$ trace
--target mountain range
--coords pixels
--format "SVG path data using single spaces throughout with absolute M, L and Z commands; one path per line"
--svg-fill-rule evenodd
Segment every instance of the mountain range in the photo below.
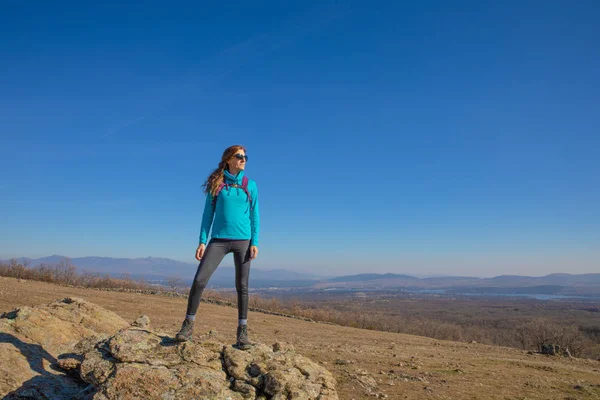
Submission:
M 495 292 L 508 289 L 513 292 L 519 292 L 527 288 L 531 291 L 561 293 L 567 288 L 572 292 L 579 293 L 583 292 L 600 293 L 600 273 L 578 274 L 555 273 L 539 277 L 512 275 L 504 275 L 488 278 L 453 276 L 443 276 L 419 278 L 411 275 L 390 273 L 382 274 L 371 273 L 341 276 L 330 278 L 282 269 L 264 270 L 253 267 L 251 277 L 251 286 L 258 288 L 278 287 L 283 288 L 305 288 L 327 290 L 335 289 L 358 290 L 413 290 L 434 289 L 465 292 Z M 69 261 L 82 272 L 108 274 L 114 276 L 129 274 L 132 278 L 163 282 L 173 278 L 179 278 L 182 284 L 189 284 L 193 278 L 198 265 L 165 258 L 148 257 L 142 258 L 91 257 L 69 258 Z M 221 266 L 216 270 L 209 283 L 210 287 L 233 287 L 235 269 L 230 266 Z M 34 267 L 44 264 L 50 265 L 60 263 L 68 257 L 57 255 L 35 259 L 29 258 L 17 258 L 18 262 L 27 262 L 29 266 Z
M 51 265 L 57 264 L 67 259 L 81 272 L 85 272 L 107 274 L 117 277 L 127 274 L 134 279 L 144 279 L 152 281 L 164 281 L 174 278 L 178 278 L 184 283 L 190 283 L 193 278 L 198 267 L 197 263 L 187 263 L 170 259 L 153 257 L 137 258 L 115 258 L 90 256 L 86 257 L 70 258 L 59 255 L 54 255 L 35 259 L 24 257 L 15 259 L 22 263 L 27 262 L 30 267 L 36 267 L 42 264 Z M 260 287 L 271 286 L 309 286 L 323 278 L 310 274 L 306 274 L 282 269 L 264 270 L 253 267 L 251 277 L 252 285 Z M 233 266 L 220 266 L 213 275 L 209 283 L 213 287 L 233 286 L 235 270 Z

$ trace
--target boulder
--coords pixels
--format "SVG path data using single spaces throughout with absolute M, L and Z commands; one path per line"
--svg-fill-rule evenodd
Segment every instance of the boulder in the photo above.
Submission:
M 43 306 L 31 307 L 22 307 L 0 315 L 0 397 L 19 389 L 18 393 L 12 393 L 10 397 L 21 398 L 52 399 L 73 394 L 81 390 L 81 383 L 70 378 L 58 367 L 59 357 L 72 351 L 75 345 L 84 338 L 96 335 L 110 335 L 129 325 L 126 321 L 114 313 L 96 305 L 77 298 L 64 298 Z
M 143 328 L 149 327 L 150 325 L 150 320 L 148 316 L 144 315 L 142 315 L 136 320 L 132 323 L 132 326 Z
M 563 348 L 562 346 L 555 344 L 542 344 L 541 347 L 541 352 L 542 354 L 551 355 L 561 355 L 567 357 L 571 357 L 571 354 L 568 348 Z

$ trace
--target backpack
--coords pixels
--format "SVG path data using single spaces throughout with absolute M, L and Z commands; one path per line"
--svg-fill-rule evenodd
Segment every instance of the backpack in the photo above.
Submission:
M 247 196 L 250 206 L 250 212 L 253 208 L 252 203 L 252 198 L 250 193 L 248 189 L 248 184 L 249 180 L 246 176 L 242 176 L 242 185 L 234 184 L 228 184 L 223 181 L 220 185 L 217 191 L 213 197 L 212 202 L 213 210 L 217 209 L 216 208 L 216 203 L 218 196 L 222 190 L 226 187 L 234 187 L 243 189 Z

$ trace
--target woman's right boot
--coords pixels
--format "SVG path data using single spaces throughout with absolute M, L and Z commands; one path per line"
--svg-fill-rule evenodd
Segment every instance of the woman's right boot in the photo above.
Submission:
M 187 318 L 184 321 L 180 330 L 176 335 L 175 337 L 176 341 L 181 342 L 190 341 L 192 338 L 193 333 L 194 321 L 191 320 Z

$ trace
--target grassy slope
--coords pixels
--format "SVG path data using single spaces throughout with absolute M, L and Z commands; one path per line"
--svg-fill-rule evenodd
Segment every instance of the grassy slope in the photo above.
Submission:
M 373 392 L 387 394 L 390 399 L 600 399 L 600 361 L 571 359 L 533 355 L 515 349 L 437 340 L 415 336 L 312 323 L 264 314 L 249 313 L 251 339 L 269 344 L 277 341 L 292 342 L 298 352 L 324 365 L 333 372 L 338 382 L 338 389 L 341 399 L 372 399 L 367 388 L 374 381 L 377 385 Z M 178 329 L 185 311 L 186 300 L 155 296 L 69 288 L 48 284 L 0 277 L 0 311 L 7 311 L 21 305 L 36 305 L 67 296 L 78 296 L 109 309 L 131 321 L 143 313 L 149 316 L 155 328 L 174 334 Z M 233 341 L 237 316 L 236 309 L 203 303 L 200 307 L 196 332 L 202 334 L 215 329 L 219 339 Z M 350 361 L 340 365 L 335 360 Z

